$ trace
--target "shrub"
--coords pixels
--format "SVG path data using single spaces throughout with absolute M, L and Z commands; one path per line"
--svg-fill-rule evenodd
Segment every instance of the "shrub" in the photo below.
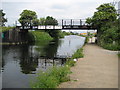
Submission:
M 86 35 L 85 42 L 86 43 L 88 43 L 89 39 L 88 35 L 87 37 Z
M 58 67 L 54 66 L 56 67 L 54 67 L 50 69 L 45 72 L 42 72 L 38 73 L 38 77 L 35 79 L 37 79 L 36 82 L 31 85 L 33 89 L 34 88 L 55 88 L 62 82 L 68 81 L 69 80 L 69 76 L 68 75 L 70 72 L 70 68 L 68 66 Z
M 119 45 L 117 44 L 103 44 L 102 47 L 109 50 L 119 50 Z

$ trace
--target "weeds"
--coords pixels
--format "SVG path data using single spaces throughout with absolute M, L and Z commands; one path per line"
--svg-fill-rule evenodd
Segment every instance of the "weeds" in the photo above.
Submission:
M 36 80 L 37 78 L 36 83 L 32 84 L 32 88 L 55 88 L 62 82 L 69 81 L 70 80 L 68 75 L 70 74 L 70 68 L 67 66 L 59 67 L 55 66 L 45 72 L 42 72 L 38 73 L 38 78 L 37 76 Z
M 70 80 L 69 74 L 73 73 L 70 71 L 70 67 L 74 66 L 76 62 L 72 60 L 75 58 L 79 58 L 83 57 L 83 48 L 79 48 L 81 49 L 78 49 L 72 57 L 73 58 L 68 59 L 64 66 L 60 67 L 55 66 L 45 72 L 42 72 L 42 71 L 38 73 L 38 75 L 36 79 L 35 83 L 34 83 L 30 86 L 33 88 L 57 88 L 57 87 L 60 83 L 65 82 Z
M 74 54 L 73 53 L 72 59 L 78 58 L 82 58 L 84 56 L 83 53 L 83 48 L 78 49 Z

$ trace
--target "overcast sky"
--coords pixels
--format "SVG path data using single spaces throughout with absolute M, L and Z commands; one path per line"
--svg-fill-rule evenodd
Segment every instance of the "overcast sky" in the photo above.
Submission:
M 2 0 L 2 8 L 6 14 L 6 19 L 7 17 L 8 21 L 7 25 L 13 25 L 13 22 L 14 24 L 16 20 L 18 20 L 20 13 L 25 9 L 32 10 L 36 12 L 39 19 L 41 17 L 51 16 L 55 17 L 55 18 L 60 20 L 61 19 L 84 19 L 88 17 L 91 17 L 94 13 L 95 12 L 97 7 L 102 4 L 105 3 L 109 3 L 114 1 L 116 0 Z

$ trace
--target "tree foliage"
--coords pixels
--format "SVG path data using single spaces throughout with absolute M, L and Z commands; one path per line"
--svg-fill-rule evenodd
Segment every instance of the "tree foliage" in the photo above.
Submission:
M 3 16 L 7 15 L 2 11 L 4 10 L 0 10 L 0 26 L 5 26 L 5 22 L 7 22 L 7 19 Z
M 37 19 L 37 16 L 35 11 L 27 10 L 23 10 L 23 11 L 20 15 L 19 22 L 20 22 L 22 26 L 32 26 L 45 25 L 58 25 L 58 21 L 54 18 L 52 16 L 48 16 L 45 18 L 43 18 Z M 45 32 L 49 33 L 50 36 L 54 38 L 59 38 L 60 33 L 59 35 L 60 31 L 58 30 L 45 30 Z
M 40 23 L 39 24 L 39 19 L 33 19 L 32 22 L 33 27 L 34 26 L 38 26 Z
M 32 24 L 36 24 L 34 25 L 38 24 L 38 22 L 36 12 L 29 10 L 23 10 L 23 11 L 20 15 L 19 22 L 20 22 L 22 26 L 30 26 Z
M 45 18 L 40 18 L 40 25 L 45 25 L 46 18 L 45 20 Z
M 54 18 L 52 16 L 48 16 L 45 18 L 40 18 L 40 25 L 58 25 L 58 21 Z
M 103 4 L 98 7 L 97 10 L 91 18 L 87 18 L 86 23 L 90 24 L 88 25 L 92 25 L 92 26 L 97 28 L 97 36 L 98 44 L 104 47 L 106 47 L 110 49 L 114 48 L 114 50 L 118 49 L 117 47 L 113 48 L 115 47 L 112 47 L 114 43 L 114 46 L 118 44 L 118 34 L 119 36 L 118 31 L 119 33 L 118 25 L 119 27 L 118 21 L 120 20 L 117 20 L 117 15 L 118 15 L 116 11 L 115 7 L 108 3 L 107 4 Z
M 58 21 L 54 18 L 50 16 L 47 16 L 45 21 L 45 25 L 58 25 Z
M 114 22 L 116 20 L 117 16 L 116 10 L 115 7 L 108 3 L 107 4 L 103 4 L 101 5 L 97 8 L 97 12 L 95 12 L 93 16 L 91 18 L 87 18 L 86 24 L 87 22 L 88 24 L 93 26 L 96 27 L 98 28 L 96 29 L 100 29 L 100 27 L 108 22 Z
M 40 18 L 40 25 L 58 25 L 58 21 L 54 18 L 52 16 L 48 16 L 45 18 Z M 44 30 L 49 33 L 50 36 L 56 39 L 59 38 L 60 34 L 60 30 Z

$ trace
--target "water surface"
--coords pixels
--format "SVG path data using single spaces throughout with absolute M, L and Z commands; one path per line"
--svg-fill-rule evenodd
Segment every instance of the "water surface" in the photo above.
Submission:
M 33 45 L 26 44 L 22 45 L 18 45 L 10 46 L 3 45 L 2 49 L 2 80 L 3 78 L 2 84 L 3 88 L 26 88 L 30 87 L 30 81 L 35 77 L 37 72 L 40 70 L 45 70 L 55 65 L 61 66 L 62 64 L 63 66 L 66 61 L 65 59 L 52 59 L 55 57 L 65 57 L 72 56 L 72 54 L 79 48 L 83 46 L 85 38 L 83 37 L 73 35 L 67 36 L 64 38 L 59 40 L 47 42 L 38 42 Z

